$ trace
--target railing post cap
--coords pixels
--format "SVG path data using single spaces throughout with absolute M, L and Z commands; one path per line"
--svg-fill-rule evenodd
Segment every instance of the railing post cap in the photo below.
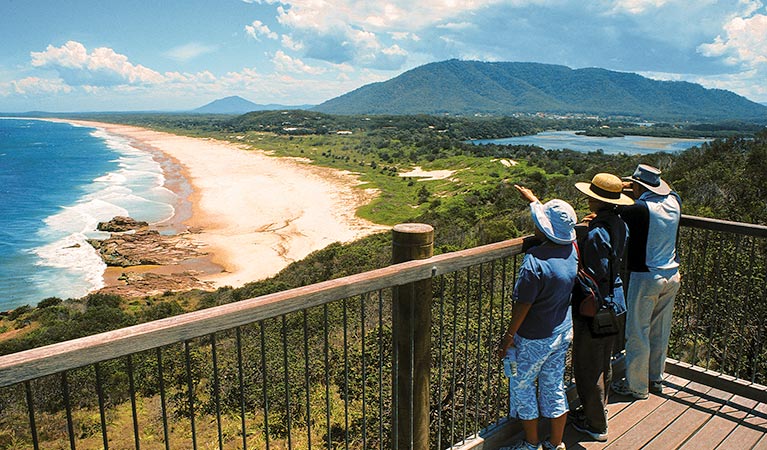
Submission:
M 432 233 L 434 229 L 431 225 L 420 223 L 402 223 L 394 226 L 393 229 L 394 232 L 406 234 L 417 234 Z

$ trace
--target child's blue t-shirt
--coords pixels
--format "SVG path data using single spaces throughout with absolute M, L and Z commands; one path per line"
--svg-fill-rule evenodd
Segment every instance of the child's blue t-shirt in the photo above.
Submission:
M 512 296 L 515 302 L 528 303 L 532 305 L 517 333 L 521 336 L 528 339 L 540 339 L 552 336 L 555 329 L 567 319 L 570 303 L 570 297 L 577 273 L 577 255 L 573 245 L 559 245 L 548 243 L 531 248 L 526 252 Z

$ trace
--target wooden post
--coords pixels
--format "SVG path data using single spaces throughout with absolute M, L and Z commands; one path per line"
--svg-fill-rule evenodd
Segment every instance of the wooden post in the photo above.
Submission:
M 393 288 L 392 318 L 393 322 L 393 393 L 392 444 L 396 450 L 429 450 L 429 382 L 431 362 L 431 323 L 432 283 L 431 278 Z M 433 228 L 426 224 L 407 223 L 396 225 L 393 229 L 393 239 L 392 264 L 413 260 L 430 258 L 433 254 Z

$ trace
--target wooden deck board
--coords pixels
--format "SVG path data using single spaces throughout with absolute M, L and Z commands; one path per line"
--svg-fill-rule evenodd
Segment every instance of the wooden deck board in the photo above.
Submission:
M 667 450 L 671 449 L 704 450 L 712 449 L 723 450 L 749 449 L 754 450 L 767 450 L 767 403 L 762 403 L 668 374 L 664 381 L 663 394 L 652 395 L 646 400 L 633 400 L 619 395 L 611 394 L 608 406 L 609 428 L 609 441 L 604 443 L 595 442 L 587 436 L 577 432 L 569 424 L 565 430 L 564 440 L 569 450 L 592 449 L 625 450 Z M 545 430 L 540 436 L 548 436 Z
M 656 430 L 646 430 L 645 443 L 631 448 L 643 448 L 661 450 L 675 448 L 680 444 L 705 421 L 705 415 L 690 416 L 690 406 L 704 402 L 703 396 L 711 389 L 695 384 L 691 385 L 687 380 L 671 376 L 666 378 L 663 395 L 669 399 L 664 403 L 663 408 L 674 411 L 676 416 L 663 415 L 655 422 L 659 422 Z M 638 426 L 637 430 L 643 430 L 644 426 Z
M 761 433 L 757 430 L 746 426 L 745 419 L 754 413 L 754 410 L 758 403 L 757 401 L 736 396 L 722 409 L 721 413 L 736 421 L 737 425 L 732 431 L 717 448 L 717 450 L 732 450 L 750 448 L 757 443 L 761 437 Z
M 688 381 L 669 376 L 664 382 L 663 393 L 657 397 L 666 399 L 652 414 L 634 426 L 621 436 L 617 438 L 609 448 L 647 448 L 656 436 L 660 434 L 687 410 L 687 402 L 696 401 L 697 397 L 691 397 L 688 391 L 684 390 Z M 664 449 L 671 448 L 667 445 L 660 445 L 653 448 Z M 682 401 L 672 401 L 675 399 L 685 399 Z
M 680 449 L 689 450 L 697 450 L 705 448 L 716 448 L 719 444 L 723 442 L 736 426 L 737 422 L 731 421 L 719 415 L 720 411 L 725 407 L 727 401 L 734 395 L 717 389 L 713 389 L 706 394 L 711 399 L 710 402 L 713 403 L 706 411 L 709 416 L 705 424 L 700 428 L 685 443 Z

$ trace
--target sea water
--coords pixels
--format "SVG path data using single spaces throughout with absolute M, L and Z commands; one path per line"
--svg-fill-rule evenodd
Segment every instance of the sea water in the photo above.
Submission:
M 40 120 L 0 118 L 0 312 L 27 304 L 34 305 L 47 297 L 78 298 L 103 286 L 104 263 L 86 239 L 108 237 L 108 233 L 96 231 L 97 224 L 119 215 L 158 224 L 172 217 L 177 199 L 175 194 L 164 187 L 165 181 L 161 164 L 154 159 L 152 154 L 134 147 L 127 139 L 107 133 L 101 129 Z

